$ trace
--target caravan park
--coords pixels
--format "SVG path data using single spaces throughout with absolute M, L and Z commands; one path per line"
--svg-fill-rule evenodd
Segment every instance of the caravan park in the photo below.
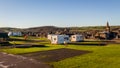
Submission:
M 85 38 L 85 35 L 81 34 L 71 34 L 67 35 L 66 30 L 66 29 L 60 33 L 65 33 L 63 34 L 49 34 L 46 36 L 42 36 L 37 34 L 35 35 L 29 34 L 31 33 L 26 34 L 22 32 L 21 33 L 19 32 L 9 33 L 8 31 L 8 37 L 7 35 L 1 36 L 1 44 L 0 49 L 1 55 L 0 59 L 1 64 L 0 66 L 4 68 L 5 67 L 10 67 L 14 68 L 18 67 L 19 68 L 24 67 L 28 68 L 29 67 L 38 68 L 42 67 L 43 68 L 86 68 L 90 67 L 97 68 L 118 68 L 120 67 L 119 63 L 120 63 L 119 59 L 120 55 L 119 56 L 120 47 L 120 43 L 119 38 L 110 39 L 110 40 L 106 38 L 102 39 L 100 37 L 95 39 L 96 38 Z M 30 66 L 26 66 L 26 64 L 31 64 Z M 25 64 L 22 63 L 25 62 Z M 4 58 L 6 59 L 1 59 Z M 66 35 L 64 34 L 66 33 Z M 2 33 L 1 35 L 3 35 Z M 107 27 L 106 28 L 107 30 Z M 4 38 L 6 39 L 3 39 Z M 5 56 L 6 55 L 8 56 Z M 17 60 L 14 60 L 15 59 Z
M 120 68 L 120 0 L 0 0 L 0 68 Z

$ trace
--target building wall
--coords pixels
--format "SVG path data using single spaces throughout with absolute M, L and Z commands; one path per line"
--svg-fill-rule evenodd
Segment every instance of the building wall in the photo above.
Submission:
M 72 35 L 71 37 L 71 41 L 75 41 L 76 42 L 85 40 L 83 39 L 85 38 L 81 35 Z
M 51 40 L 53 35 L 52 34 L 48 34 L 47 37 L 48 40 Z
M 8 36 L 22 36 L 22 33 L 20 32 L 10 32 L 9 31 Z
M 51 43 L 54 44 L 64 44 L 64 42 L 69 43 L 69 36 L 65 35 L 52 35 Z

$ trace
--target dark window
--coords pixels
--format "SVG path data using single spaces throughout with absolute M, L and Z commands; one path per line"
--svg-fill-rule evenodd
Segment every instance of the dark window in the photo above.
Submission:
M 56 38 L 53 39 L 56 40 Z
M 72 37 L 75 38 L 75 36 Z
M 64 40 L 69 40 L 69 38 L 67 37 L 65 37 Z

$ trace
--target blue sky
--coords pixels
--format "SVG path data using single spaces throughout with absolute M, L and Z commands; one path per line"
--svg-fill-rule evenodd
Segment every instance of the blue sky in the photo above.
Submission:
M 11 27 L 26 28 L 31 27 L 46 26 L 50 26 L 67 27 L 71 27 L 78 26 L 76 27 L 87 26 L 101 26 L 106 25 L 107 20 L 110 24 L 111 25 L 120 25 L 120 0 L 0 0 L 0 27 Z

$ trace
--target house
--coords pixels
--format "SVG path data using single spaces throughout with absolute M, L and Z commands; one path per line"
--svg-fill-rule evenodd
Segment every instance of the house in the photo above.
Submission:
M 85 40 L 84 39 L 83 35 L 72 35 L 71 37 L 71 41 L 77 42 L 81 41 Z
M 70 42 L 69 37 L 68 35 L 52 35 L 51 38 L 51 44 L 60 44 L 69 43 Z
M 10 32 L 9 31 L 8 36 L 22 36 L 22 32 Z
M 101 32 L 97 32 L 95 35 L 95 38 L 98 39 L 104 39 L 108 40 L 114 38 L 114 34 L 111 30 L 110 25 L 109 27 L 109 22 L 107 22 L 106 27 L 106 29 L 105 30 Z
M 100 39 L 109 39 L 110 37 L 110 33 L 109 32 L 103 31 L 104 32 L 99 32 Z
M 2 42 L 6 42 L 8 39 L 9 38 L 7 33 L 0 33 L 0 44 Z

